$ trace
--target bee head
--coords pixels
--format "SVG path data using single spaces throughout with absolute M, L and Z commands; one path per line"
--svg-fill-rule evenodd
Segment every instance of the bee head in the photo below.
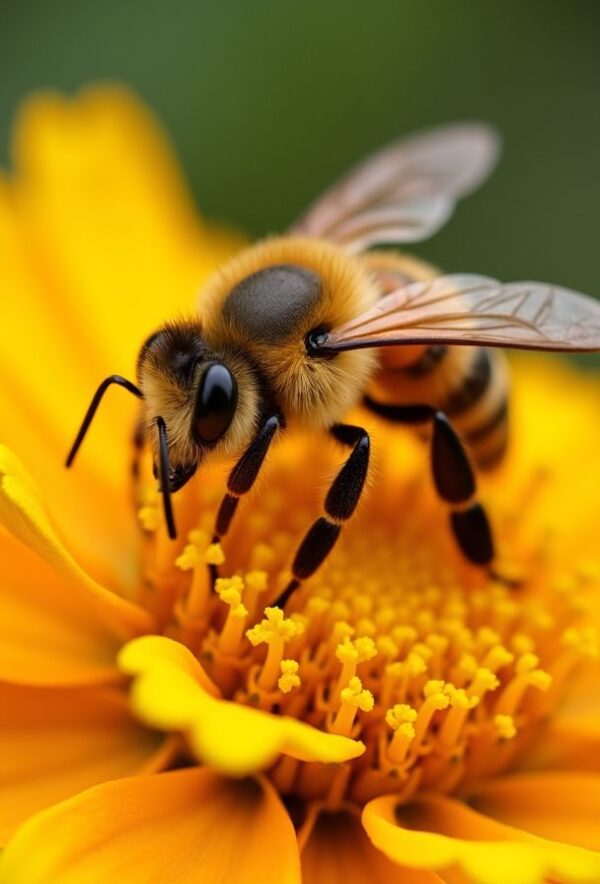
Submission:
M 159 417 L 163 419 L 168 449 L 169 475 L 169 491 L 175 492 L 185 485 L 194 474 L 200 462 L 206 454 L 224 444 L 236 416 L 238 401 L 238 386 L 233 369 L 221 355 L 210 351 L 202 337 L 199 325 L 193 322 L 181 322 L 165 326 L 150 337 L 142 347 L 138 360 L 138 378 L 144 401 L 146 436 L 154 447 L 154 471 L 159 476 L 160 448 L 155 428 Z

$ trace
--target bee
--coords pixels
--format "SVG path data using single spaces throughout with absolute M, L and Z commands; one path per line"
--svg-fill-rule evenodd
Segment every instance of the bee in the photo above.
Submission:
M 449 218 L 457 201 L 475 189 L 490 174 L 499 154 L 498 136 L 486 125 L 466 122 L 399 140 L 361 163 L 320 198 L 284 235 L 258 242 L 228 261 L 201 291 L 197 316 L 164 325 L 142 345 L 137 362 L 137 384 L 116 375 L 105 379 L 95 394 L 66 462 L 70 467 L 106 389 L 116 383 L 141 399 L 141 438 L 151 445 L 170 538 L 177 537 L 171 495 L 184 486 L 208 457 L 236 459 L 216 518 L 215 535 L 219 540 L 227 534 L 241 498 L 252 489 L 271 446 L 288 426 L 298 425 L 330 433 L 349 453 L 325 496 L 324 513 L 308 529 L 293 559 L 290 582 L 277 602 L 281 605 L 324 561 L 359 503 L 369 468 L 370 438 L 365 428 L 344 422 L 351 407 L 361 404 L 384 419 L 426 430 L 430 442 L 433 485 L 448 510 L 451 531 L 466 559 L 485 568 L 493 564 L 494 546 L 489 519 L 477 497 L 476 466 L 489 469 L 501 460 L 506 445 L 509 383 L 501 348 L 571 351 L 600 350 L 600 302 L 564 288 L 537 282 L 504 283 L 474 274 L 440 275 L 433 267 L 398 252 L 371 249 L 422 241 L 436 232 Z

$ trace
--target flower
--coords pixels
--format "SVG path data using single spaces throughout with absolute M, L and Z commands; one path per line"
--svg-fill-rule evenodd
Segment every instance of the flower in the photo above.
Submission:
M 75 472 L 67 475 L 60 466 L 90 394 L 100 378 L 115 370 L 131 377 L 138 345 L 165 319 L 190 306 L 200 283 L 241 239 L 198 221 L 157 125 L 129 94 L 113 88 L 89 89 L 74 101 L 43 95 L 25 106 L 15 134 L 15 171 L 3 181 L 0 202 L 4 446 L 0 450 L 0 562 L 1 826 L 6 847 L 0 861 L 0 880 L 14 884 L 103 880 L 237 882 L 482 882 L 600 881 L 598 814 L 600 810 L 600 723 L 597 683 L 598 561 L 597 550 L 600 413 L 597 386 L 565 364 L 545 358 L 514 360 L 513 446 L 504 465 L 481 485 L 500 542 L 499 581 L 462 562 L 448 535 L 446 515 L 431 490 L 424 447 L 408 432 L 365 417 L 375 443 L 372 489 L 326 564 L 282 609 L 274 605 L 299 538 L 319 510 L 322 479 L 340 458 L 318 438 L 290 433 L 271 453 L 268 477 L 241 509 L 224 547 L 212 542 L 212 522 L 224 488 L 224 466 L 205 467 L 174 499 L 181 540 L 169 542 L 148 462 L 133 484 L 128 462 L 135 419 L 132 403 L 115 393 L 95 423 Z M 220 573 L 213 590 L 210 567 Z

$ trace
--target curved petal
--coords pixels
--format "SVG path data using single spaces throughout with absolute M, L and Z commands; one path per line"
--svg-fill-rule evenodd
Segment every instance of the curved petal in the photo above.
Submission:
M 59 881 L 63 884 L 80 884 L 84 881 L 126 881 L 130 884 L 146 884 L 150 881 L 176 881 L 180 884 L 195 884 L 200 881 L 228 884 L 300 884 L 299 859 L 293 827 L 272 786 L 254 781 L 230 781 L 207 769 L 192 768 L 148 777 L 131 778 L 101 785 L 35 816 L 18 831 L 0 859 L 0 880 L 18 884 L 45 884 L 50 881 Z
M 538 772 L 532 773 L 522 773 L 500 778 L 486 784 L 470 797 L 470 804 L 479 811 L 492 817 L 503 824 L 525 830 L 543 838 L 555 839 L 600 852 L 600 775 L 587 772 Z
M 550 841 L 502 824 L 452 799 L 440 796 L 425 796 L 412 804 L 398 808 L 394 795 L 373 799 L 364 809 L 362 818 L 364 827 L 373 843 L 391 859 L 411 868 L 440 870 L 442 874 L 462 873 L 475 884 L 504 884 L 508 881 L 517 881 L 521 884 L 540 884 L 549 877 L 576 884 L 592 884 L 600 879 L 600 854 L 556 841 Z
M 132 641 L 119 652 L 118 664 L 121 670 L 131 675 L 142 674 L 160 667 L 164 665 L 172 667 L 187 674 L 206 692 L 214 697 L 220 697 L 220 691 L 214 684 L 196 657 L 191 653 L 187 647 L 179 642 L 160 635 L 148 635 Z
M 143 727 L 131 715 L 121 693 L 93 690 L 40 689 L 0 685 L 0 837 L 0 843 L 5 843 L 16 827 L 33 814 L 96 784 L 160 767 L 165 739 Z
M 0 445 L 0 524 L 39 556 L 62 576 L 70 588 L 73 597 L 87 605 L 91 614 L 97 617 L 118 636 L 129 638 L 134 635 L 150 631 L 153 624 L 150 616 L 147 612 L 100 586 L 79 566 L 60 541 L 42 504 L 33 482 L 17 458 L 6 448 Z
M 52 514 L 68 542 L 99 580 L 108 580 L 112 589 L 133 579 L 127 555 L 135 539 L 135 521 L 125 493 L 136 407 L 126 396 L 108 396 L 78 462 L 76 479 L 66 479 L 61 465 L 92 394 L 102 378 L 112 373 L 133 374 L 138 348 L 160 322 L 194 308 L 197 288 L 218 262 L 238 244 L 231 235 L 204 229 L 186 192 L 176 161 L 155 120 L 127 90 L 107 86 L 88 89 L 74 100 L 51 93 L 37 95 L 24 105 L 16 125 L 13 140 L 14 173 L 0 183 L 0 283 L 3 311 L 0 339 L 3 384 L 0 389 L 0 411 L 12 417 L 2 428 L 2 439 L 25 459 L 54 509 Z M 111 550 L 110 563 L 102 562 L 91 541 L 100 539 L 102 551 Z
M 348 812 L 332 813 L 323 810 L 318 816 L 301 854 L 303 880 L 309 884 L 390 884 L 439 884 L 442 879 L 433 872 L 404 868 L 388 859 L 383 853 L 375 848 L 367 836 L 356 814 Z
M 120 681 L 123 677 L 114 663 L 121 643 L 113 630 L 99 618 L 83 593 L 75 592 L 67 581 L 27 547 L 0 529 L 0 679 L 14 684 L 43 685 L 84 685 Z
M 134 677 L 131 693 L 132 708 L 143 721 L 156 728 L 184 732 L 198 758 L 212 767 L 232 776 L 244 776 L 267 767 L 282 753 L 303 761 L 338 763 L 357 757 L 365 751 L 363 743 L 344 737 L 322 732 L 309 725 L 287 716 L 277 716 L 233 702 L 214 699 L 190 672 L 192 667 L 200 665 L 190 660 L 183 668 L 181 658 L 193 657 L 183 646 L 178 652 L 181 661 L 175 663 L 171 640 L 152 636 L 152 649 L 148 654 L 149 638 L 144 637 L 131 642 L 121 650 L 118 662 L 122 670 Z

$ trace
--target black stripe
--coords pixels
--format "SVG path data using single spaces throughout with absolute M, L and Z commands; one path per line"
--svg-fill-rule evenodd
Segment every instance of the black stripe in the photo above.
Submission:
M 436 345 L 428 347 L 422 355 L 413 363 L 402 368 L 402 371 L 409 377 L 416 379 L 425 377 L 431 373 L 447 354 L 448 348 L 442 345 Z
M 485 348 L 478 348 L 477 352 L 466 375 L 459 387 L 450 393 L 444 403 L 440 404 L 439 409 L 451 418 L 466 412 L 482 398 L 488 387 L 492 378 L 492 368 L 489 354 Z
M 381 403 L 367 395 L 363 400 L 364 406 L 374 413 L 383 418 L 392 422 L 411 424 L 418 424 L 427 422 L 431 420 L 435 414 L 435 410 L 432 406 L 426 405 L 397 405 Z
M 465 433 L 465 437 L 470 444 L 474 445 L 484 440 L 506 420 L 508 416 L 508 401 L 505 394 L 498 408 L 480 425 Z

